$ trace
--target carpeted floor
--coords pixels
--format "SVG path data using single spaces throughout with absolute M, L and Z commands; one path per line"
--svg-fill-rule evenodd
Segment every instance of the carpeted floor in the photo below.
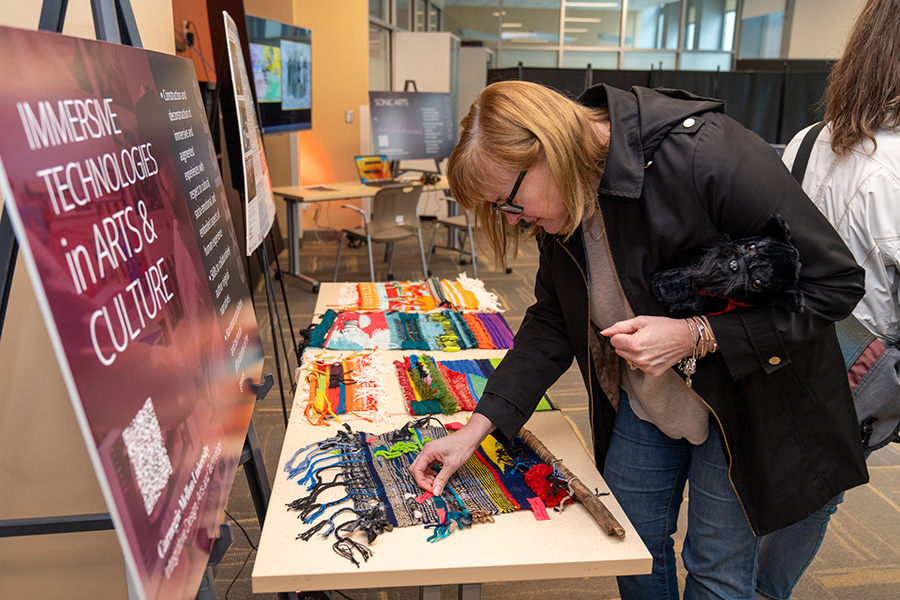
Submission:
M 845 501 L 834 518 L 821 550 L 795 591 L 794 600 L 897 600 L 900 596 L 900 443 L 876 452 L 869 460 L 871 484 L 847 492 Z M 215 586 L 218 599 L 275 599 L 275 594 L 252 594 L 251 573 L 260 530 L 246 480 L 239 472 L 227 506 L 228 517 L 245 530 L 235 527 L 235 542 L 216 569 Z M 483 583 L 483 600 L 618 599 L 614 577 L 519 582 Z M 517 259 L 511 261 L 509 275 L 481 256 L 479 263 L 479 278 L 498 295 L 506 309 L 505 316 L 515 332 L 532 298 L 533 279 L 537 264 L 537 254 L 533 241 L 526 241 Z M 285 427 L 281 399 L 277 385 L 257 407 L 253 417 L 270 480 L 275 480 Z M 589 439 L 585 393 L 577 368 L 573 368 L 550 389 L 554 398 L 581 439 Z M 303 273 L 330 282 L 338 243 L 324 235 L 305 239 L 301 252 Z M 286 277 L 284 287 L 293 330 L 309 325 L 316 300 L 308 284 Z M 404 587 L 401 579 L 390 589 L 341 590 L 332 594 L 333 599 L 372 600 L 413 600 L 419 598 L 419 588 Z M 394 255 L 394 275 L 399 279 L 422 279 L 418 248 L 414 242 L 402 242 Z M 265 291 L 261 285 L 256 295 L 257 316 L 267 351 L 265 373 L 276 374 L 271 325 Z M 344 249 L 341 267 L 341 280 L 369 280 L 366 248 Z M 435 275 L 450 279 L 463 269 L 471 276 L 471 265 L 459 266 L 456 253 L 438 250 L 429 266 Z M 288 348 L 292 342 L 279 281 L 275 281 L 278 316 L 275 331 L 282 330 Z M 290 374 L 297 363 L 292 355 L 289 364 L 282 364 L 285 403 L 290 407 Z M 386 265 L 379 260 L 383 248 L 375 246 L 376 278 L 386 278 Z M 456 598 L 456 586 L 443 587 L 444 599 Z M 676 551 L 680 551 L 684 537 L 676 537 Z M 281 267 L 287 269 L 287 255 L 280 256 Z M 281 349 L 281 335 L 275 338 Z

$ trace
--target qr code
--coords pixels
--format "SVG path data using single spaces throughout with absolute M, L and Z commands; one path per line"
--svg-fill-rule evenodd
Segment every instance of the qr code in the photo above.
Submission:
M 152 512 L 155 505 L 173 472 L 172 466 L 165 447 L 164 440 L 151 399 L 149 397 L 122 434 L 128 456 L 148 515 Z

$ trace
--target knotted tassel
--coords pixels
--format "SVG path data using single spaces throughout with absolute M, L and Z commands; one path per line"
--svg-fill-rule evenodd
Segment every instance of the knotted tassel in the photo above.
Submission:
M 339 540 L 331 546 L 336 553 L 350 561 L 359 568 L 361 564 L 356 559 L 353 553 L 355 549 L 366 562 L 373 555 L 372 551 L 366 546 L 347 537 L 339 535 L 343 531 L 352 532 L 358 525 L 361 520 L 357 519 L 340 525 L 335 528 L 334 535 Z

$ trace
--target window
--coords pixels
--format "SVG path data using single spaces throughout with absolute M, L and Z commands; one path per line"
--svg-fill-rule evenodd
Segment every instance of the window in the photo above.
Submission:
M 519 62 L 530 67 L 545 67 L 554 68 L 558 66 L 558 53 L 555 49 L 551 51 L 522 50 L 514 48 L 509 49 L 504 49 L 500 58 L 500 68 L 516 67 Z
M 498 31 L 500 27 L 500 14 L 497 0 L 485 1 L 476 6 L 466 0 L 445 0 L 443 16 L 444 22 L 443 30 L 454 34 L 462 40 L 482 42 L 486 45 L 494 48 L 498 47 Z
M 565 14 L 563 18 L 563 44 L 567 46 L 590 47 L 604 46 L 609 47 L 616 47 L 620 45 L 621 27 L 621 3 L 614 1 L 589 0 L 583 1 L 566 2 Z
M 540 49 L 551 47 L 555 50 L 559 43 L 560 0 L 523 0 L 504 8 L 503 14 L 499 15 L 501 23 L 502 39 L 504 46 L 504 51 L 536 46 Z
M 742 19 L 739 58 L 744 59 L 764 59 L 780 57 L 785 13 L 783 10 L 766 14 L 757 15 Z
M 594 68 L 646 68 L 713 70 L 729 70 L 739 50 L 741 58 L 779 56 L 786 0 L 767 0 L 754 3 L 748 0 L 573 0 L 500 0 L 417 0 L 414 29 L 418 31 L 438 29 L 453 33 L 463 41 L 479 42 L 497 51 L 499 67 L 515 66 L 521 61 L 525 66 L 583 68 L 589 64 Z M 773 5 L 779 12 L 761 16 L 757 11 L 772 10 Z M 436 17 L 428 11 L 432 3 Z
M 648 52 L 632 51 L 623 53 L 622 68 L 628 70 L 673 70 L 676 66 L 676 53 L 672 52 Z
M 664 0 L 660 2 L 630 4 L 626 22 L 626 39 L 623 45 L 627 47 L 643 49 L 677 49 L 682 0 Z
M 388 12 L 388 0 L 369 0 L 369 16 L 373 17 L 385 22 L 389 21 Z
M 428 6 L 426 0 L 416 0 L 415 21 L 414 19 L 415 24 L 414 31 L 426 31 Z
M 689 50 L 719 51 L 732 49 L 735 20 L 736 0 L 686 0 L 687 5 L 684 49 Z
M 607 70 L 614 70 L 618 68 L 618 52 L 614 51 L 603 52 L 591 51 L 580 51 L 568 50 L 563 54 L 562 68 L 575 68 L 586 69 L 589 64 L 592 69 Z
M 390 31 L 383 27 L 370 23 L 369 28 L 369 90 L 378 91 L 391 91 L 391 42 Z
M 429 4 L 428 9 L 428 31 L 441 31 L 441 9 L 433 4 Z
M 410 0 L 395 0 L 396 12 L 396 24 L 398 28 L 405 30 L 410 30 Z

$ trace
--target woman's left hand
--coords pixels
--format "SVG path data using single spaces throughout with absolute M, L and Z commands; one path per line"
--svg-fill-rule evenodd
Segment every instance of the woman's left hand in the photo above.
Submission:
M 620 321 L 605 329 L 600 333 L 608 337 L 617 354 L 627 360 L 632 365 L 653 376 L 659 376 L 682 359 L 693 355 L 694 343 L 693 336 L 685 320 L 653 316 L 639 316 L 628 320 Z

